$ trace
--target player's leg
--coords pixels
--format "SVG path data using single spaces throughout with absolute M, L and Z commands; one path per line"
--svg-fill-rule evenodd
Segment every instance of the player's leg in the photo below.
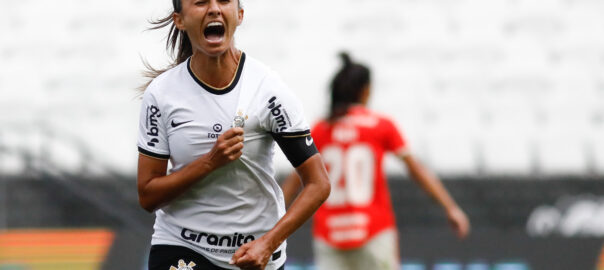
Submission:
M 314 258 L 316 266 L 318 270 L 351 270 L 351 265 L 346 251 L 339 250 L 330 246 L 326 243 L 320 239 L 315 238 L 313 242 L 314 254 Z
M 188 266 L 192 269 L 223 270 L 228 270 L 214 265 L 203 256 L 192 250 L 184 247 L 167 245 L 153 245 L 151 249 L 149 257 L 149 270 L 166 270 L 189 269 Z
M 380 233 L 374 237 L 361 248 L 355 251 L 350 258 L 355 264 L 355 269 L 390 270 L 398 270 L 400 266 L 398 250 L 398 235 L 395 229 L 389 229 Z

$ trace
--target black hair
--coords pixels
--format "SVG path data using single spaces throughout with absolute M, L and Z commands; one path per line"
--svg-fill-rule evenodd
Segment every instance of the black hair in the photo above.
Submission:
M 347 52 L 341 52 L 339 55 L 343 63 L 342 67 L 331 81 L 330 89 L 331 91 L 331 99 L 330 114 L 328 118 L 329 121 L 334 121 L 346 114 L 350 106 L 360 101 L 363 89 L 370 84 L 370 70 L 365 66 L 361 64 L 353 62 Z
M 180 12 L 182 8 L 181 4 L 181 0 L 172 0 L 173 6 L 175 12 Z
M 173 6 L 175 12 L 180 12 L 182 8 L 182 4 L 181 0 L 172 0 Z M 238 1 L 239 6 L 241 9 L 241 1 Z
M 146 89 L 153 79 L 160 75 L 167 70 L 180 64 L 187 60 L 193 53 L 193 49 L 188 36 L 186 32 L 177 28 L 173 21 L 173 13 L 178 13 L 182 11 L 182 0 L 172 0 L 173 7 L 173 11 L 165 17 L 152 21 L 148 21 L 153 25 L 148 30 L 157 30 L 169 26 L 170 30 L 166 40 L 166 47 L 168 51 L 173 57 L 173 61 L 166 67 L 162 69 L 156 69 L 143 59 L 143 63 L 147 70 L 143 72 L 143 75 L 150 79 L 138 89 L 142 91 Z M 239 9 L 243 8 L 241 0 L 238 0 L 238 5 Z

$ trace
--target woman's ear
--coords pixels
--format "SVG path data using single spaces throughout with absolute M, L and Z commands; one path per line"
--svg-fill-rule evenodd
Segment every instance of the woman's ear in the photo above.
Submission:
M 367 105 L 368 103 L 371 91 L 371 87 L 370 84 L 366 84 L 361 91 L 359 99 L 359 102 L 364 105 Z
M 185 29 L 184 24 L 182 19 L 182 15 L 180 13 L 174 12 L 172 16 L 173 16 L 173 21 L 176 28 L 182 31 L 186 30 Z
M 237 24 L 238 26 L 241 25 L 242 22 L 244 17 L 244 10 L 243 8 L 239 8 L 238 11 L 238 24 Z

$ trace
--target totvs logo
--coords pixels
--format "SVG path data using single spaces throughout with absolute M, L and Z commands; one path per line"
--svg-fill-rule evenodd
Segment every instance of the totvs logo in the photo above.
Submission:
M 289 125 L 291 128 L 291 122 L 285 108 L 280 108 L 283 106 L 280 104 L 276 104 L 275 102 L 276 98 L 274 95 L 268 102 L 269 104 L 268 109 L 270 109 L 270 111 L 277 124 L 277 128 L 275 129 L 275 133 L 283 132 L 283 131 L 287 129 L 288 123 L 289 121 Z
M 146 127 L 148 132 L 146 134 L 152 137 L 150 141 L 147 144 L 152 147 L 154 147 L 156 143 L 160 143 L 157 137 L 159 136 L 158 121 L 158 117 L 161 117 L 161 113 L 159 109 L 156 106 L 152 105 L 147 107 L 147 116 Z
M 218 123 L 213 125 L 213 131 L 217 133 L 208 133 L 208 138 L 211 138 L 216 139 L 220 136 L 220 132 L 221 132 L 223 128 L 221 124 Z

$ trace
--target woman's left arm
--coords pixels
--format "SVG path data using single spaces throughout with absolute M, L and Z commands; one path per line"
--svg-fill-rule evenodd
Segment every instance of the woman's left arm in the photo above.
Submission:
M 428 195 L 434 199 L 445 211 L 449 222 L 455 232 L 460 239 L 466 238 L 470 231 L 470 223 L 468 218 L 462 209 L 461 209 L 450 195 L 440 180 L 411 155 L 405 152 L 404 152 L 396 156 L 406 165 L 409 172 L 412 177 Z
M 328 198 L 331 186 L 321 157 L 318 153 L 309 158 L 296 168 L 304 186 L 301 192 L 286 213 L 271 230 L 257 240 L 247 243 L 239 248 L 232 258 L 231 263 L 243 269 L 264 269 L 274 251 L 295 231 L 305 222 L 309 219 L 324 201 Z

